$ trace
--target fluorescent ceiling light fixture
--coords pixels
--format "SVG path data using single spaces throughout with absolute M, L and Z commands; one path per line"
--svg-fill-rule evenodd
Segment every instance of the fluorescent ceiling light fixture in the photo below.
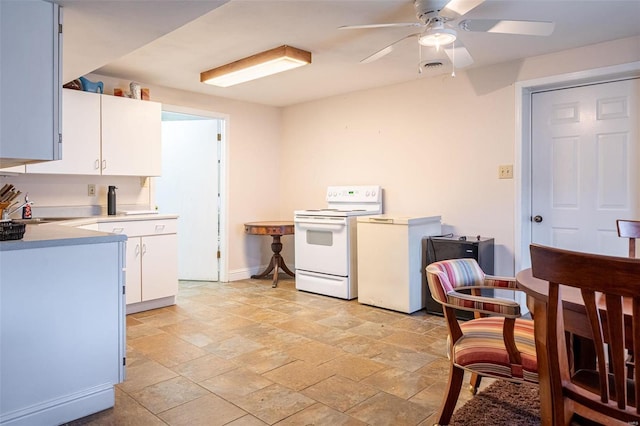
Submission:
M 457 36 L 456 31 L 450 29 L 446 29 L 441 22 L 436 22 L 432 27 L 428 29 L 421 35 L 419 39 L 419 43 L 424 46 L 431 47 L 436 47 L 438 50 L 440 46 L 444 46 L 448 45 L 452 43 L 456 40 Z
M 245 58 L 201 73 L 200 78 L 201 82 L 222 87 L 227 87 L 285 71 L 311 63 L 311 53 L 307 51 L 284 45 L 279 47 L 263 52 Z

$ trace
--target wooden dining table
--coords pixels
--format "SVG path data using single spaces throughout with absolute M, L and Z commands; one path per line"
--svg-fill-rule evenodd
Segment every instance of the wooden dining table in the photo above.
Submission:
M 548 282 L 537 278 L 533 277 L 531 268 L 523 270 L 516 275 L 516 286 L 527 295 L 527 305 L 534 320 L 534 330 L 538 365 L 541 411 L 541 420 L 543 425 L 551 424 L 553 406 L 554 402 L 551 393 L 551 389 L 548 351 L 552 349 L 547 347 L 546 326 L 546 317 L 548 298 Z M 561 286 L 565 330 L 571 337 L 571 361 L 575 370 L 593 365 L 595 359 L 589 343 L 592 338 L 592 334 L 580 290 L 573 287 Z M 626 300 L 622 303 L 625 314 L 625 335 L 630 336 L 632 324 L 632 309 L 630 300 Z M 606 322 L 606 308 L 603 301 L 598 304 L 603 315 L 603 322 Z

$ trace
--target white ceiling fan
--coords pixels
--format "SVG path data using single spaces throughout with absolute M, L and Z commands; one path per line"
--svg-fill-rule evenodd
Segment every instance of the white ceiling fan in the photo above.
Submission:
M 461 19 L 465 14 L 482 4 L 486 0 L 414 0 L 416 16 L 420 22 L 358 25 L 344 26 L 339 29 L 359 29 L 401 27 L 418 27 L 421 31 L 402 38 L 381 49 L 360 61 L 362 63 L 367 63 L 375 61 L 392 52 L 395 46 L 406 39 L 417 38 L 420 46 L 434 47 L 438 50 L 442 47 L 447 56 L 457 69 L 472 65 L 473 59 L 458 37 L 458 31 L 471 32 L 482 32 L 541 36 L 547 36 L 553 33 L 555 23 L 546 21 L 483 19 Z

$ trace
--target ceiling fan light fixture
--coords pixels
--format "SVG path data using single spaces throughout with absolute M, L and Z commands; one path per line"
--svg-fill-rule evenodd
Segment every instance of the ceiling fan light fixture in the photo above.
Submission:
M 253 55 L 225 65 L 200 73 L 200 81 L 207 84 L 215 85 L 221 87 L 227 87 L 264 77 L 299 67 L 306 65 L 311 63 L 311 53 L 307 51 L 284 45 L 279 47 Z
M 424 46 L 437 48 L 448 45 L 452 43 L 457 39 L 457 35 L 456 31 L 450 29 L 442 28 L 434 28 L 429 29 L 422 34 L 419 38 L 419 43 Z

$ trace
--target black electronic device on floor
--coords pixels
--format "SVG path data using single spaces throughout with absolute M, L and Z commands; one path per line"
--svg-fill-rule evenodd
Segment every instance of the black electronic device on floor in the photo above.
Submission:
M 422 241 L 422 279 L 424 288 L 427 296 L 425 308 L 428 313 L 443 316 L 443 311 L 441 305 L 432 298 L 427 282 L 425 269 L 427 265 L 437 261 L 460 258 L 474 258 L 478 263 L 482 270 L 488 275 L 494 275 L 494 239 L 477 236 L 454 236 L 445 237 L 425 237 Z M 457 311 L 457 317 L 460 319 L 469 319 L 473 318 L 473 313 L 466 311 Z M 482 295 L 489 296 L 493 296 L 493 290 L 483 290 Z

